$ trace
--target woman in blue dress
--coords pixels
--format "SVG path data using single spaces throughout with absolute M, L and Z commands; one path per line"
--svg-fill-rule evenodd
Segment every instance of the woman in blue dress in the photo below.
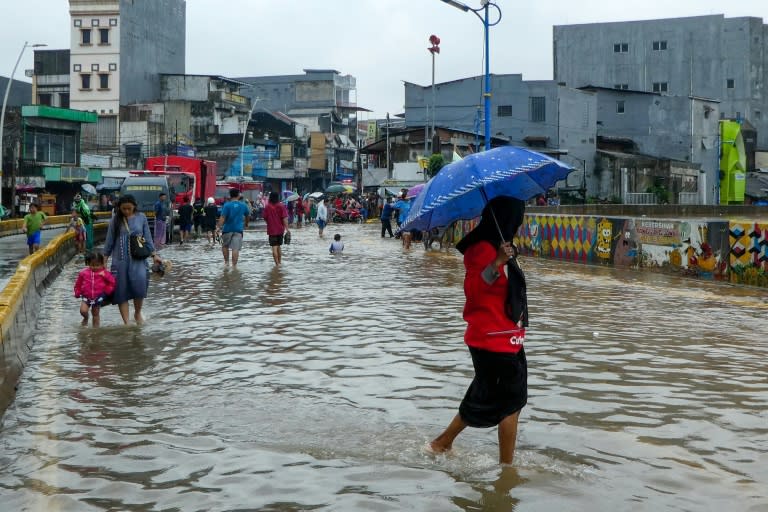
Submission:
M 156 254 L 146 216 L 142 213 L 137 211 L 137 204 L 135 199 L 130 193 L 120 197 L 115 208 L 115 212 L 109 224 L 104 249 L 105 259 L 112 257 L 111 272 L 115 275 L 116 285 L 112 301 L 117 304 L 124 324 L 128 324 L 129 308 L 128 301 L 132 299 L 134 304 L 134 318 L 137 324 L 141 324 L 143 320 L 141 313 L 144 299 L 147 295 L 149 279 L 149 259 L 135 259 L 130 255 L 129 234 L 141 234 L 147 246 L 151 251 L 151 257 L 159 264 L 162 260 Z

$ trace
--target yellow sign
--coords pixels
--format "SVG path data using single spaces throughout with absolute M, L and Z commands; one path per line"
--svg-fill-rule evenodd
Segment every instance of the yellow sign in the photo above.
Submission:
M 369 121 L 367 128 L 367 137 L 372 140 L 376 140 L 377 138 L 377 128 L 378 128 L 375 121 L 371 122 Z

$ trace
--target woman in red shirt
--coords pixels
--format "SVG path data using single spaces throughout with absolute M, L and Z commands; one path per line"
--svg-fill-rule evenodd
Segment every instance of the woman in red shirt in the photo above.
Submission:
M 464 290 L 466 299 L 463 316 L 467 324 L 464 339 L 472 356 L 475 376 L 461 403 L 458 413 L 443 432 L 428 445 L 434 454 L 450 451 L 454 440 L 466 427 L 486 428 L 498 425 L 500 463 L 511 464 L 514 456 L 519 413 L 527 401 L 527 366 L 523 345 L 528 318 L 525 278 L 516 260 L 517 251 L 511 242 L 523 221 L 525 202 L 507 197 L 497 197 L 488 203 L 483 211 L 480 224 L 457 244 L 457 248 L 464 256 L 465 275 Z

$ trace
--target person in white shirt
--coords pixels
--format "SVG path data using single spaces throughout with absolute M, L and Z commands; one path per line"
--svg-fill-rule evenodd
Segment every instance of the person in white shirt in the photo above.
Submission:
M 342 254 L 344 248 L 344 244 L 341 240 L 341 235 L 337 233 L 334 236 L 334 240 L 331 244 L 328 251 L 332 254 Z
M 317 211 L 316 222 L 319 227 L 319 236 L 322 237 L 324 228 L 327 223 L 328 214 L 328 210 L 325 204 L 325 200 L 324 199 L 319 202 L 317 207 Z

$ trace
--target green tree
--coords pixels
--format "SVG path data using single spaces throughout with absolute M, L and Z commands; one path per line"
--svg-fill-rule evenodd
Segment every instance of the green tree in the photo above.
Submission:
M 426 171 L 428 179 L 433 177 L 446 165 L 445 160 L 442 154 L 434 154 L 430 156 L 428 164 Z

